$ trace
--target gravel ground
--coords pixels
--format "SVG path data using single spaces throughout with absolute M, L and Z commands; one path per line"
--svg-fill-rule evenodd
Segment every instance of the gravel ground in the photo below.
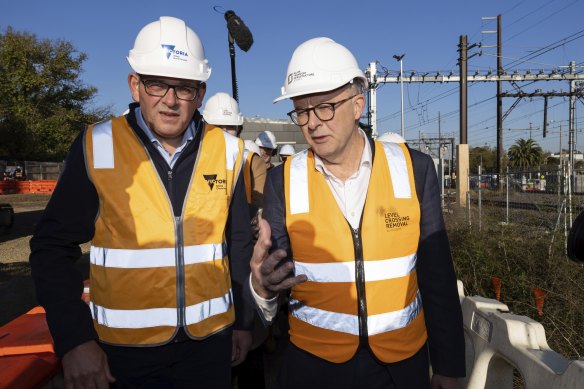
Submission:
M 29 242 L 36 226 L 51 195 L 33 194 L 20 194 L 18 195 L 0 195 L 0 203 L 8 203 L 13 207 L 15 213 L 13 226 L 9 229 L 0 229 L 0 326 L 12 320 L 38 304 L 33 287 L 28 259 L 30 253 Z M 89 249 L 89 243 L 82 246 L 84 254 L 82 260 L 78 262 L 80 270 L 87 276 L 87 253 Z

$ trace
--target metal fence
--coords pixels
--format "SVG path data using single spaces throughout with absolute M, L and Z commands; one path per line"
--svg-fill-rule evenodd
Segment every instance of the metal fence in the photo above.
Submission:
M 26 161 L 12 161 L 0 160 L 0 176 L 7 171 L 9 172 L 14 170 L 17 166 L 24 167 L 25 180 L 57 180 L 64 167 L 64 162 L 48 162 Z
M 469 176 L 469 191 L 467 197 L 467 207 L 466 212 L 467 222 L 480 228 L 484 222 L 512 223 L 553 231 L 563 230 L 566 236 L 573 221 L 584 209 L 584 170 L 576 170 L 570 175 L 564 170 L 539 170 L 535 171 L 508 172 L 501 176 L 486 174 Z

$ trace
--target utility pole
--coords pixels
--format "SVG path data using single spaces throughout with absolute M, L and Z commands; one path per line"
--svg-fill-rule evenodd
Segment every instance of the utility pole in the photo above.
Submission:
M 469 148 L 467 142 L 467 58 L 467 36 L 461 34 L 459 44 L 460 56 L 459 60 L 460 74 L 460 79 L 459 83 L 460 87 L 460 142 L 457 146 L 457 184 L 456 182 L 458 204 L 462 207 L 466 206 L 467 202 L 467 195 L 469 188 L 468 175 L 469 171 Z
M 498 177 L 501 177 L 503 172 L 502 164 L 503 160 L 503 125 L 502 92 L 502 82 L 499 78 L 497 82 L 497 152 L 496 150 L 497 157 L 496 166 Z M 499 77 L 503 75 L 502 56 L 502 36 L 501 17 L 500 13 L 497 17 L 497 74 Z
M 459 44 L 460 50 L 460 58 L 459 63 L 460 75 L 460 79 L 459 83 L 460 87 L 460 118 L 459 116 L 460 124 L 460 144 L 467 144 L 467 35 L 461 35 Z
M 574 180 L 573 174 L 574 164 L 574 144 L 575 122 L 574 124 L 575 116 L 575 99 L 576 81 L 572 80 L 570 84 L 569 123 L 569 170 L 568 191 L 569 189 L 568 198 L 569 226 L 572 227 L 572 196 Z M 570 61 L 570 74 L 576 74 L 576 65 L 575 61 Z
M 438 135 L 439 139 L 438 148 L 439 163 L 440 169 L 440 188 L 441 204 L 443 210 L 444 208 L 445 187 L 444 172 L 444 162 L 442 154 L 442 146 L 441 125 L 441 121 L 440 110 L 438 113 Z

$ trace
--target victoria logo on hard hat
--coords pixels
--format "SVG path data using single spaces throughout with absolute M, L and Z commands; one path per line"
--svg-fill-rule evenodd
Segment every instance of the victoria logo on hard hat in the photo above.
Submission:
M 182 61 L 186 61 L 187 60 L 183 57 L 188 57 L 188 53 L 183 51 L 177 50 L 175 50 L 176 45 L 162 44 L 161 45 L 161 46 L 165 52 L 167 60 L 168 58 L 169 60 L 172 54 L 173 59 L 182 60 Z

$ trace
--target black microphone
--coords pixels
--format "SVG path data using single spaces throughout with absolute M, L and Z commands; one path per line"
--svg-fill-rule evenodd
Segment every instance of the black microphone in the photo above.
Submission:
M 237 44 L 239 48 L 245 52 L 249 50 L 253 43 L 253 38 L 252 34 L 249 29 L 244 23 L 241 18 L 236 15 L 234 11 L 228 10 L 224 15 L 227 22 L 227 27 L 229 33 Z

